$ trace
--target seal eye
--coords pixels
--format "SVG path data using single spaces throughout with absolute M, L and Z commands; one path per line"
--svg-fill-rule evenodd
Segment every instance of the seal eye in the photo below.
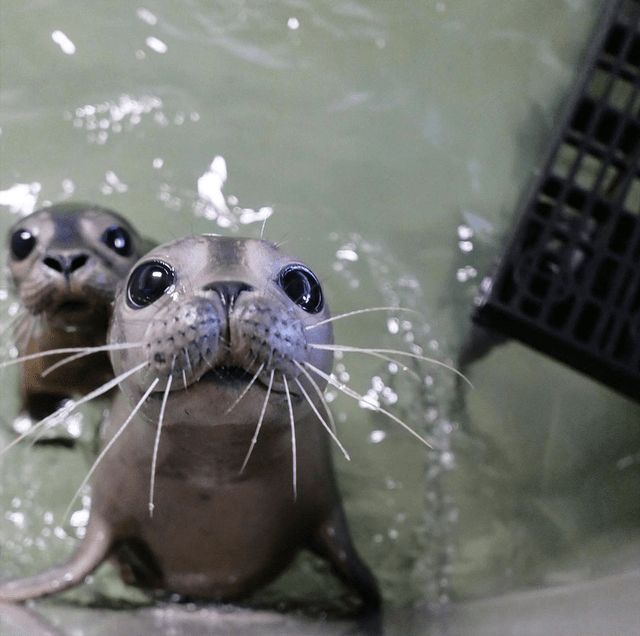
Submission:
M 32 251 L 36 244 L 36 239 L 30 231 L 20 228 L 13 233 L 10 240 L 10 247 L 13 258 L 19 261 L 25 259 Z
M 102 242 L 108 247 L 119 255 L 125 257 L 132 255 L 132 241 L 129 232 L 120 226 L 114 225 L 106 229 L 101 238 Z
M 137 309 L 150 305 L 158 299 L 171 288 L 175 280 L 175 274 L 173 269 L 168 265 L 160 261 L 150 261 L 142 264 L 136 267 L 129 278 L 127 289 L 127 297 L 129 306 L 133 308 Z
M 323 296 L 321 287 L 317 278 L 313 272 L 303 265 L 299 264 L 293 264 L 287 266 L 280 271 L 278 279 L 279 284 L 288 297 L 308 313 L 318 313 L 323 308 Z

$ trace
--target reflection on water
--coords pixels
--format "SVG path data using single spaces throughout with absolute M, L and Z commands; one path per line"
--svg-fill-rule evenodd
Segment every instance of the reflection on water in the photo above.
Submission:
M 512 209 L 542 152 L 600 4 L 597 0 L 479 1 L 470 3 L 423 0 L 405 3 L 307 0 L 281 0 L 263 5 L 242 0 L 92 3 L 4 1 L 0 26 L 0 230 L 44 203 L 69 198 L 99 202 L 130 216 L 143 233 L 161 241 L 192 232 L 240 232 L 284 243 L 322 274 L 334 314 L 369 306 L 400 305 L 420 313 L 360 314 L 336 323 L 337 343 L 360 347 L 391 347 L 451 362 L 466 329 L 471 302 L 511 222 Z M 358 403 L 329 390 L 350 462 L 336 455 L 336 466 L 356 541 L 380 578 L 387 598 L 397 605 L 423 599 L 432 604 L 533 584 L 575 580 L 616 569 L 615 546 L 631 540 L 637 524 L 638 452 L 640 437 L 633 406 L 573 373 L 516 345 L 505 345 L 470 371 L 475 388 L 472 392 L 445 369 L 403 358 L 400 363 L 346 351 L 336 359 L 335 375 L 366 398 Z M 2 575 L 34 572 L 70 551 L 86 520 L 87 496 L 67 527 L 58 519 L 86 469 L 86 457 L 23 447 L 2 458 L 0 473 Z M 341 594 L 313 559 L 303 559 L 262 598 Z M 77 598 L 132 598 L 107 568 Z M 369 407 L 380 404 L 428 438 L 434 449 L 425 449 L 397 425 Z M 4 386 L 4 441 L 16 407 L 15 392 Z M 0 297 L 3 322 L 11 318 L 11 298 Z M 97 422 L 101 415 L 88 408 L 85 420 Z

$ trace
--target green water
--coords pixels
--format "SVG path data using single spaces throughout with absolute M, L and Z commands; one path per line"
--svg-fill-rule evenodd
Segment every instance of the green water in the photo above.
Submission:
M 368 315 L 344 320 L 336 331 L 340 344 L 417 348 L 441 359 L 453 359 L 464 335 L 476 285 L 500 249 L 518 199 L 542 154 L 601 5 L 597 0 L 334 0 L 105 2 L 0 0 L 0 231 L 36 206 L 65 199 L 96 201 L 128 215 L 143 232 L 161 242 L 190 232 L 213 231 L 259 235 L 262 223 L 253 211 L 272 207 L 265 234 L 305 259 L 323 278 L 334 313 L 375 305 L 399 303 L 419 310 L 423 317 Z M 335 459 L 355 541 L 378 576 L 392 607 L 425 601 L 432 605 L 537 585 L 577 581 L 630 566 L 620 551 L 634 545 L 640 516 L 637 407 L 584 378 L 517 345 L 510 343 L 470 370 L 475 391 L 459 390 L 452 376 L 437 368 L 415 367 L 422 380 L 391 371 L 379 360 L 345 357 L 337 371 L 361 393 L 369 391 L 435 443 L 431 453 L 390 422 L 337 396 L 335 403 L 342 437 L 354 460 Z M 35 452 L 25 446 L 1 459 L 0 575 L 35 572 L 69 552 L 82 528 L 81 513 L 74 526 L 60 526 L 60 517 L 88 465 L 83 453 Z M 264 598 L 324 594 L 335 586 L 312 562 L 303 560 Z M 100 605 L 138 598 L 106 571 L 75 598 Z M 202 179 L 216 156 L 223 157 L 228 173 L 222 205 Z M 15 414 L 14 388 L 3 380 L 3 416 L 8 426 Z M 99 419 L 95 408 L 84 420 Z

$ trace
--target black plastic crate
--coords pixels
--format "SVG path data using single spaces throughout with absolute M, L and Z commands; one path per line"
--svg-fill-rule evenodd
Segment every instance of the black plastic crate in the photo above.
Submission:
M 640 0 L 607 1 L 583 69 L 565 112 L 546 161 L 522 207 L 517 228 L 493 278 L 483 283 L 483 294 L 473 318 L 480 325 L 523 342 L 566 363 L 635 398 L 640 398 Z

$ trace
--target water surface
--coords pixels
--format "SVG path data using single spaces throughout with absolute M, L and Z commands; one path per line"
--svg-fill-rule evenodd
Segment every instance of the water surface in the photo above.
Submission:
M 380 304 L 399 304 L 419 310 L 421 315 L 366 315 L 345 320 L 337 328 L 338 342 L 362 346 L 392 346 L 453 360 L 465 334 L 476 284 L 498 254 L 518 199 L 541 157 L 601 5 L 597 0 L 357 1 L 290 0 L 205 2 L 201 0 L 93 3 L 50 0 L 2 0 L 0 14 L 0 231 L 37 206 L 66 199 L 94 201 L 127 214 L 144 233 L 161 242 L 191 232 L 216 231 L 257 236 L 267 215 L 266 236 L 303 258 L 322 276 L 334 313 Z M 436 448 L 430 452 L 382 416 L 333 393 L 343 441 L 354 456 L 350 464 L 335 456 L 341 487 L 356 542 L 378 576 L 392 607 L 423 601 L 431 606 L 528 586 L 577 581 L 629 567 L 619 550 L 633 545 L 637 534 L 640 436 L 636 407 L 592 382 L 517 345 L 509 343 L 470 370 L 476 390 L 468 391 L 443 369 L 418 365 L 419 380 L 380 360 L 348 356 L 337 361 L 336 374 L 426 434 Z M 87 497 L 69 526 L 59 519 L 87 466 L 86 455 L 23 447 L 1 459 L 0 572 L 6 576 L 38 571 L 71 550 L 86 521 Z M 312 560 L 305 559 L 261 597 L 266 604 L 293 597 L 339 596 L 340 590 Z M 73 599 L 105 605 L 142 601 L 106 570 Z M 8 427 L 17 408 L 13 388 L 3 382 L 4 418 Z M 99 419 L 95 408 L 85 413 L 85 422 Z M 107 628 L 87 626 L 86 634 Z M 10 297 L 1 311 L 12 311 Z

